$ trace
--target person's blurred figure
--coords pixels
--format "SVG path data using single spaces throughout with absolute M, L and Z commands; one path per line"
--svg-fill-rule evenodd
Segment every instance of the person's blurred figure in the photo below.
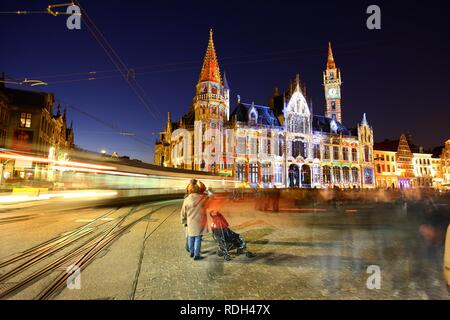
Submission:
M 206 211 L 206 204 L 208 197 L 203 193 L 207 190 L 204 184 L 193 179 L 187 188 L 188 195 L 184 200 L 181 212 L 181 223 L 187 228 L 188 244 L 190 255 L 194 260 L 198 260 L 202 259 L 201 254 L 201 244 L 203 235 L 208 232 L 207 216 Z
M 447 285 L 450 286 L 450 223 L 447 229 L 445 244 L 444 263 L 444 275 L 447 282 Z
M 273 191 L 272 204 L 272 210 L 275 212 L 279 212 L 279 206 L 280 194 L 280 190 L 274 185 Z
M 261 191 L 258 187 L 255 187 L 254 190 L 254 195 L 255 207 L 254 205 L 255 210 L 261 210 L 262 208 L 262 203 L 263 197 Z

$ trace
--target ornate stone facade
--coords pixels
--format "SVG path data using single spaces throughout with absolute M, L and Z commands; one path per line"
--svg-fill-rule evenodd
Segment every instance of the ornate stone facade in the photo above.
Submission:
M 351 129 L 347 129 L 341 122 L 342 116 L 341 93 L 341 74 L 335 63 L 330 43 L 328 49 L 327 65 L 324 74 L 325 102 L 325 116 L 313 115 L 311 105 L 307 101 L 305 91 L 298 76 L 287 92 L 280 94 L 277 88 L 269 106 L 241 102 L 239 97 L 236 107 L 230 112 L 230 90 L 225 76 L 221 76 L 214 45 L 211 31 L 208 45 L 193 103 L 187 114 L 177 123 L 172 122 L 169 112 L 167 125 L 155 147 L 154 163 L 159 165 L 212 172 L 226 176 L 233 176 L 237 180 L 250 186 L 320 188 L 336 186 L 342 188 L 357 187 L 374 188 L 373 151 L 373 131 L 364 114 L 361 122 Z

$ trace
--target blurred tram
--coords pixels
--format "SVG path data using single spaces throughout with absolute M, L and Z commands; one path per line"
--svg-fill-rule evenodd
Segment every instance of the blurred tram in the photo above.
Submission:
M 35 175 L 30 179 L 22 179 L 13 183 L 25 186 L 47 186 L 51 189 L 56 190 L 104 189 L 113 190 L 133 190 L 133 194 L 126 195 L 136 195 L 164 194 L 171 193 L 183 193 L 187 185 L 192 178 L 202 181 L 207 187 L 216 190 L 224 190 L 233 188 L 239 184 L 231 177 L 216 175 L 207 172 L 203 172 L 172 168 L 168 168 L 142 162 L 138 160 L 130 160 L 126 158 L 116 158 L 82 150 L 78 150 L 66 158 L 58 160 L 31 153 L 18 153 L 11 150 L 0 149 L 0 160 L 28 163 L 29 170 L 45 172 L 45 179 L 39 178 Z
M 211 173 L 164 167 L 131 160 L 108 160 L 104 161 L 96 161 L 95 165 L 102 165 L 100 169 L 68 167 L 57 168 L 61 173 L 59 181 L 61 187 L 72 189 L 132 189 L 152 191 L 152 193 L 173 193 L 184 192 L 187 185 L 192 178 L 202 181 L 207 187 L 216 190 L 223 190 L 234 188 L 238 185 L 238 181 L 230 177 L 226 177 L 211 174 Z

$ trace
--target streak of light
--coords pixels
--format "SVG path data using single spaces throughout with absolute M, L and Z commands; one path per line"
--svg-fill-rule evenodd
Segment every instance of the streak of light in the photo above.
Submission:
M 280 211 L 291 211 L 293 212 L 304 211 L 323 212 L 327 211 L 328 210 L 321 208 L 280 208 Z
M 118 193 L 115 191 L 102 192 L 96 191 L 83 191 L 79 192 L 57 193 L 43 194 L 35 196 L 27 195 L 18 195 L 0 196 L 0 203 L 13 203 L 29 201 L 37 201 L 48 200 L 53 198 L 74 199 L 88 198 L 101 197 L 107 197 L 116 196 Z
M 115 170 L 118 168 L 110 166 L 100 165 L 85 163 L 70 161 L 59 161 L 42 157 L 27 156 L 14 154 L 0 153 L 0 158 L 26 160 L 36 162 L 52 163 L 60 165 L 79 167 L 85 168 L 89 168 L 109 170 Z
M 125 176 L 142 177 L 147 177 L 147 175 L 143 174 L 132 173 L 117 171 L 98 170 L 89 168 L 80 168 L 65 166 L 52 166 L 52 168 L 57 170 L 64 171 L 88 172 L 93 173 L 108 174 Z

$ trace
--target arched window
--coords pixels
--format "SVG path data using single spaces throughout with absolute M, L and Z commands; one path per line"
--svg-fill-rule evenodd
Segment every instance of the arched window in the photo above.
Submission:
M 212 92 L 213 94 L 217 94 L 217 87 L 213 86 L 212 88 Z

